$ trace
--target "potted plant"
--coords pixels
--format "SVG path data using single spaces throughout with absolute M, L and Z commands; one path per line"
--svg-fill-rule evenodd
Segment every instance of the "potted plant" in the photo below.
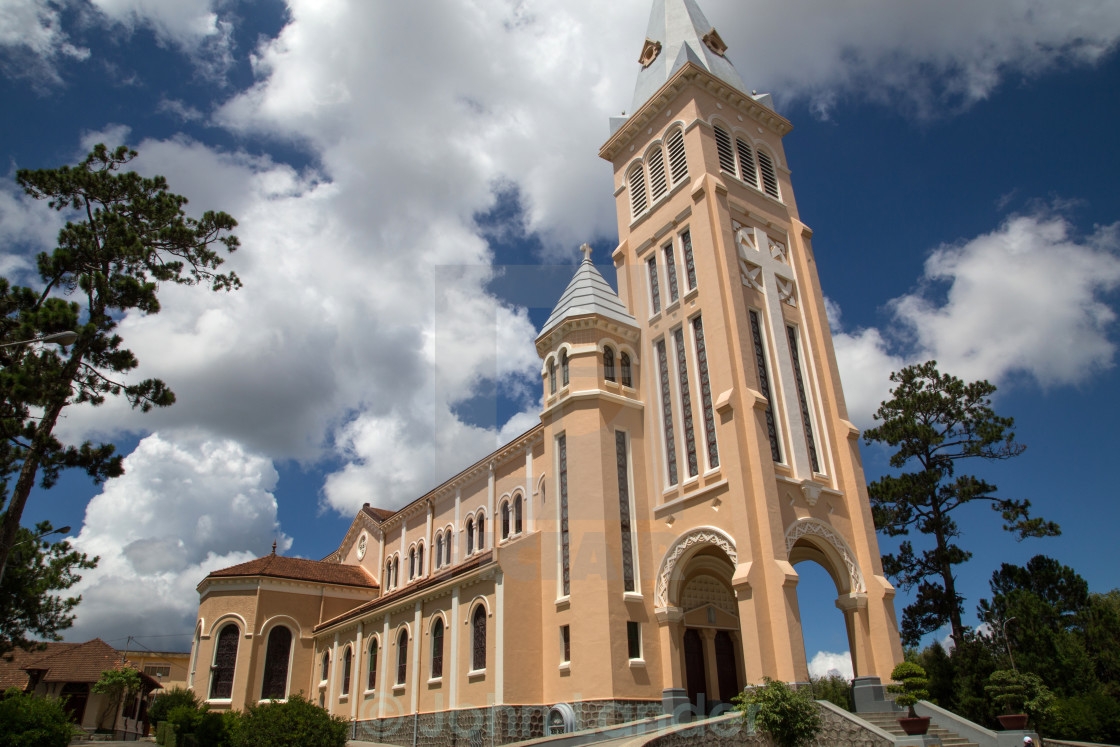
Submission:
M 888 686 L 888 691 L 897 695 L 894 700 L 897 704 L 908 708 L 908 715 L 897 720 L 907 735 L 921 735 L 927 733 L 931 717 L 919 717 L 913 707 L 918 701 L 928 697 L 928 679 L 925 670 L 916 663 L 904 661 L 896 666 L 891 673 L 891 679 L 896 682 Z
M 1055 698 L 1038 675 L 1013 669 L 994 670 L 985 686 L 986 693 L 1003 709 L 1004 713 L 996 717 L 1005 730 L 1020 730 L 1025 728 L 1030 717 L 1044 714 L 1049 708 Z

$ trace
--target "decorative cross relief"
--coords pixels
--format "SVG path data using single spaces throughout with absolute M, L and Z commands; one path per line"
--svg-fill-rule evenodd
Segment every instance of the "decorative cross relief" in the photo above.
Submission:
M 744 285 L 758 291 L 766 293 L 766 278 L 773 275 L 774 281 L 773 286 L 779 300 L 795 308 L 797 304 L 796 284 L 792 277 L 792 273 L 785 245 L 773 239 L 767 234 L 753 227 L 746 226 L 736 221 L 732 221 L 738 249 L 741 279 Z M 760 248 L 760 244 L 764 244 L 766 248 L 764 253 Z

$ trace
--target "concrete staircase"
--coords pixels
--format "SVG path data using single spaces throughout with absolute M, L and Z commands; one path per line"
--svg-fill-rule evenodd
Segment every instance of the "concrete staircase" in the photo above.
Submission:
M 897 720 L 901 712 L 880 712 L 878 713 L 863 713 L 857 714 L 860 718 L 897 737 L 904 737 L 905 733 L 902 729 Z M 971 742 L 955 733 L 939 726 L 932 721 L 927 735 L 940 738 L 943 747 L 980 747 L 977 743 Z

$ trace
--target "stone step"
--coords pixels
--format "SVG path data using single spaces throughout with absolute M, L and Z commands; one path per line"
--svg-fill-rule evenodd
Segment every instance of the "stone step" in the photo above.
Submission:
M 903 714 L 899 712 L 885 712 L 883 713 L 873 713 L 859 714 L 860 718 L 895 736 L 905 736 L 905 733 L 898 722 L 898 718 Z M 931 722 L 928 734 L 940 738 L 943 747 L 980 747 L 975 743 L 971 742 L 952 731 Z

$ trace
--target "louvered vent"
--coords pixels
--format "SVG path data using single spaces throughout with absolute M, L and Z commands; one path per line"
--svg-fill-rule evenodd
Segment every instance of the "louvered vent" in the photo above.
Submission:
M 674 186 L 683 180 L 687 178 L 688 174 L 684 140 L 682 131 L 678 129 L 671 134 L 667 140 L 667 144 L 672 182 Z
M 774 165 L 769 155 L 760 149 L 757 154 L 758 158 L 759 166 L 765 191 L 769 195 L 777 199 L 780 198 Z
M 632 209 L 632 216 L 636 217 L 642 214 L 646 209 L 648 205 L 648 200 L 644 174 L 644 170 L 641 164 L 637 164 L 629 171 L 628 180 L 630 186 Z
M 717 125 L 714 128 L 720 165 L 721 170 L 729 173 L 733 175 L 736 173 L 734 152 L 733 152 L 731 139 L 727 132 Z
M 743 181 L 757 188 L 758 186 L 758 180 L 753 153 L 750 145 L 741 139 L 736 139 L 736 143 L 740 165 L 740 174 Z
M 660 145 L 650 152 L 648 157 L 651 193 L 653 202 L 657 200 L 666 193 L 667 187 L 664 158 Z

